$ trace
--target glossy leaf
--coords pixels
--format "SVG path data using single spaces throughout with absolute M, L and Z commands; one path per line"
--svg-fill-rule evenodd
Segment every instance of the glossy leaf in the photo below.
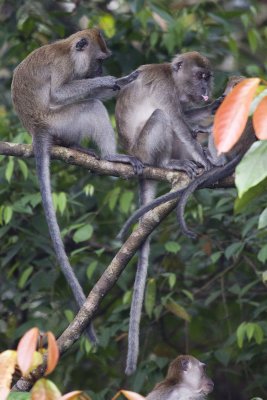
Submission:
M 152 278 L 148 281 L 145 294 L 145 309 L 150 319 L 152 317 L 153 311 L 155 307 L 156 297 L 156 283 L 155 279 Z
M 75 233 L 73 237 L 73 241 L 74 239 L 75 243 L 79 243 L 83 241 L 89 240 L 91 237 L 93 233 L 93 226 L 90 224 L 86 224 L 78 229 Z
M 190 323 L 191 317 L 184 307 L 183 307 L 174 301 L 172 300 L 170 300 L 165 306 L 167 310 L 171 312 L 178 317 Z
M 145 398 L 139 394 L 135 392 L 123 390 L 120 390 L 112 399 L 112 400 L 116 400 L 121 394 L 125 396 L 128 400 L 144 400 Z
M 45 374 L 46 375 L 50 374 L 55 368 L 58 362 L 59 358 L 59 352 L 57 344 L 55 337 L 52 332 L 47 332 L 48 345 L 47 352 L 47 366 Z
M 35 384 L 32 389 L 31 394 L 31 400 L 57 400 L 61 399 L 61 394 L 60 392 L 54 383 L 49 380 L 45 379 L 39 379 Z
M 242 160 L 239 164 L 236 169 L 236 174 L 235 181 L 238 191 L 238 196 L 241 198 L 245 192 L 247 192 L 250 188 L 255 186 L 262 181 L 267 177 L 267 156 L 266 158 L 267 150 L 267 141 L 259 141 L 254 143 L 245 155 Z M 254 167 L 256 163 L 256 168 Z
M 256 135 L 258 139 L 262 140 L 266 140 L 267 138 L 267 97 L 266 95 L 261 101 L 257 107 L 253 115 L 253 124 L 255 132 Z
M 12 376 L 15 370 L 15 368 L 17 361 L 17 352 L 12 350 L 6 350 L 0 354 L 0 398 L 1 400 L 5 400 L 7 397 L 9 393 L 12 380 Z
M 255 94 L 260 81 L 260 78 L 248 78 L 239 83 L 226 97 L 215 115 L 214 124 L 214 142 L 219 154 L 228 152 L 236 143 L 240 137 L 245 127 L 249 115 L 250 105 Z
M 24 335 L 19 342 L 17 349 L 17 352 L 18 364 L 21 371 L 24 376 L 28 373 L 31 367 L 33 360 L 33 356 L 36 349 L 39 333 L 39 329 L 35 327 L 34 327 L 24 334 Z
M 81 399 L 81 398 L 80 394 L 81 396 L 82 391 L 72 391 L 74 392 L 69 392 L 71 393 L 66 394 L 59 399 L 61 400 L 77 400 Z

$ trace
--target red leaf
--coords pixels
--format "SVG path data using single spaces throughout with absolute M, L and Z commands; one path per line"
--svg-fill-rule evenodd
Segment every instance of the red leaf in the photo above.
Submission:
M 47 375 L 52 372 L 55 368 L 58 362 L 59 356 L 59 352 L 57 344 L 55 337 L 52 332 L 47 332 L 48 345 L 47 354 L 47 366 L 46 370 L 45 375 Z
M 112 400 L 116 400 L 122 393 L 128 400 L 145 400 L 145 398 L 139 394 L 135 392 L 123 390 L 120 390 L 112 399 Z
M 75 391 L 71 392 L 67 394 L 66 394 L 59 399 L 61 400 L 75 400 L 77 399 L 77 395 L 78 396 L 83 392 L 81 391 Z
M 253 124 L 257 138 L 261 140 L 266 140 L 267 138 L 267 97 L 264 97 L 260 102 L 255 111 L 253 115 Z
M 39 329 L 35 327 L 26 332 L 19 342 L 17 349 L 17 359 L 19 367 L 21 371 L 24 376 L 29 372 L 31 365 L 33 361 L 33 355 L 36 349 L 39 333 Z
M 214 121 L 214 142 L 219 154 L 228 152 L 237 142 L 244 130 L 249 114 L 250 105 L 260 81 L 260 78 L 249 78 L 243 80 L 235 86 L 231 92 L 226 97 L 216 113 Z

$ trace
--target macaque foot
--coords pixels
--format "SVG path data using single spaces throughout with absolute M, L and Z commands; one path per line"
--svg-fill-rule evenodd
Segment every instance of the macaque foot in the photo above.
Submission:
M 191 179 L 196 176 L 198 171 L 198 167 L 197 164 L 192 161 L 188 160 L 171 160 L 165 165 L 163 165 L 167 168 L 174 170 L 183 171 L 187 173 L 190 178 Z
M 138 175 L 142 175 L 143 173 L 144 165 L 140 160 L 133 156 L 121 154 L 115 154 L 113 155 L 108 155 L 104 157 L 105 160 L 113 162 L 130 163 L 132 166 L 135 174 Z

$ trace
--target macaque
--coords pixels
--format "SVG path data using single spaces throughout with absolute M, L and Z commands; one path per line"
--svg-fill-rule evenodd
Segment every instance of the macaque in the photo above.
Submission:
M 13 104 L 21 122 L 32 136 L 37 172 L 46 220 L 57 258 L 62 271 L 66 278 L 79 307 L 83 304 L 86 298 L 80 285 L 72 269 L 65 251 L 52 201 L 50 177 L 50 149 L 54 143 L 80 149 L 79 144 L 84 137 L 91 138 L 100 151 L 101 157 L 110 161 L 131 163 L 137 173 L 142 172 L 142 163 L 134 157 L 116 153 L 115 135 L 106 109 L 101 101 L 115 95 L 119 89 L 136 79 L 138 75 L 137 71 L 125 77 L 117 79 L 111 76 L 102 76 L 102 64 L 111 54 L 99 30 L 95 29 L 87 29 L 76 33 L 65 39 L 40 47 L 28 55 L 15 69 L 11 88 Z M 83 149 L 87 153 L 95 155 L 94 151 Z
M 197 177 L 189 184 L 187 188 L 178 190 L 161 196 L 150 203 L 137 210 L 125 223 L 121 231 L 121 235 L 124 235 L 131 225 L 134 223 L 146 213 L 157 206 L 165 202 L 172 200 L 181 196 L 177 208 L 178 220 L 183 233 L 192 238 L 196 238 L 196 234 L 187 228 L 184 218 L 184 212 L 185 206 L 190 195 L 196 190 L 202 187 L 210 187 L 219 180 L 231 175 L 234 171 L 236 166 L 256 139 L 253 126 L 251 120 L 248 120 L 247 124 L 241 137 L 234 147 L 227 153 L 218 156 L 214 143 L 214 139 L 211 133 L 208 140 L 207 157 L 213 166 L 209 171 L 204 171 L 203 174 Z M 243 77 L 235 76 L 229 78 L 224 94 L 227 95 L 235 85 L 244 79 Z
M 184 111 L 193 104 L 199 104 L 203 101 L 207 102 L 210 98 L 212 83 L 212 75 L 209 60 L 197 52 L 190 52 L 175 56 L 171 63 L 144 65 L 138 68 L 139 74 L 138 79 L 120 91 L 116 105 L 115 113 L 120 142 L 126 153 L 139 159 L 142 163 L 177 170 L 185 171 L 191 178 L 197 174 L 198 167 L 202 166 L 207 171 L 210 166 L 201 146 L 194 138 L 194 132 L 191 128 L 185 115 Z M 130 316 L 126 373 L 129 375 L 135 371 L 137 362 L 139 347 L 139 328 L 145 287 L 150 247 L 148 238 L 140 248 Z M 146 205 L 155 197 L 156 186 L 155 182 L 140 178 L 140 205 Z M 196 120 L 202 117 L 202 112 L 198 110 Z
M 166 378 L 161 382 L 156 385 L 154 389 L 150 392 L 146 398 L 148 400 L 204 400 L 209 393 L 212 392 L 214 385 L 211 379 L 206 374 L 205 369 L 206 365 L 190 355 L 182 355 L 177 357 L 174 361 L 172 361 L 169 367 Z

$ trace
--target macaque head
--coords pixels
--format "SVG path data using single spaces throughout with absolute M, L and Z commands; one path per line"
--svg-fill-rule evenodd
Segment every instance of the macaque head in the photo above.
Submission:
M 174 361 L 172 361 L 169 367 L 167 375 L 167 380 L 173 382 L 173 384 L 177 383 L 186 388 L 192 390 L 192 393 L 199 394 L 204 396 L 211 392 L 212 392 L 214 386 L 213 382 L 206 374 L 206 365 L 195 358 L 191 356 L 187 355 L 182 355 L 177 357 Z
M 179 89 L 182 102 L 197 103 L 210 100 L 212 87 L 212 75 L 209 60 L 198 52 L 193 51 L 176 56 L 172 62 L 172 71 L 174 79 Z
M 68 38 L 71 43 L 71 57 L 74 62 L 75 68 L 74 74 L 81 78 L 93 78 L 102 75 L 102 64 L 104 60 L 111 56 L 111 51 L 107 47 L 106 43 L 100 31 L 95 28 L 87 29 L 76 33 Z

